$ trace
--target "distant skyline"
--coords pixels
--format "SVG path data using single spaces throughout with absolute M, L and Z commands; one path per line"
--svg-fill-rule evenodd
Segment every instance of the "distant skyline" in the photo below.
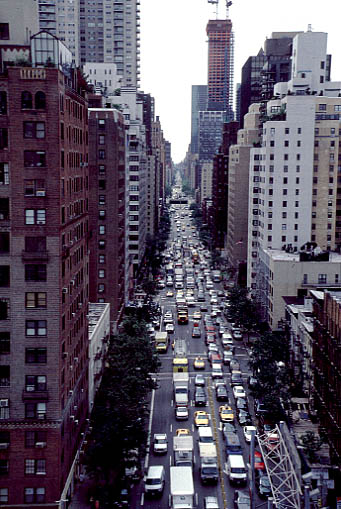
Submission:
M 184 158 L 190 142 L 191 114 L 191 85 L 207 84 L 207 45 L 206 26 L 209 19 L 215 19 L 215 7 L 206 0 L 141 0 L 141 89 L 155 97 L 156 113 L 160 118 L 165 138 L 172 143 L 172 158 L 176 164 Z M 340 5 L 338 0 L 329 0 L 324 4 L 315 0 L 288 0 L 284 3 L 272 6 L 269 0 L 234 0 L 229 12 L 233 25 L 235 41 L 234 94 L 241 77 L 241 69 L 248 57 L 257 54 L 265 39 L 270 37 L 272 32 L 287 31 L 307 31 L 309 23 L 314 31 L 328 32 L 328 53 L 332 54 L 331 79 L 341 81 L 341 54 L 339 20 Z M 225 0 L 220 0 L 219 11 L 219 19 L 225 19 Z

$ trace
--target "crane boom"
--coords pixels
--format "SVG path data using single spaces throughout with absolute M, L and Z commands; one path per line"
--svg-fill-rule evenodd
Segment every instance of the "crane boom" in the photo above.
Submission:
M 216 19 L 218 19 L 218 8 L 219 0 L 208 0 L 208 3 L 213 4 L 216 6 Z M 232 4 L 232 1 L 230 0 L 225 0 L 226 2 L 226 19 L 230 18 L 229 17 L 229 8 Z

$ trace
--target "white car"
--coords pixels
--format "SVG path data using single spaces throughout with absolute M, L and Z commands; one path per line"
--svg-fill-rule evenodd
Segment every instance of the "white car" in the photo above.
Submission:
M 160 434 L 154 434 L 153 447 L 154 453 L 157 454 L 163 454 L 167 453 L 168 447 L 167 434 L 163 433 L 158 433 Z
M 174 324 L 172 323 L 168 323 L 165 328 L 166 332 L 170 333 L 174 333 Z
M 175 407 L 175 416 L 176 420 L 187 420 L 189 416 L 188 408 L 184 406 L 178 406 L 180 407 Z
M 257 428 L 254 426 L 244 426 L 243 429 L 243 431 L 246 442 L 251 442 L 251 439 L 252 433 L 253 431 L 256 435 Z
M 240 385 L 239 385 L 232 387 L 233 395 L 235 399 L 239 397 L 246 398 L 246 395 L 244 387 Z

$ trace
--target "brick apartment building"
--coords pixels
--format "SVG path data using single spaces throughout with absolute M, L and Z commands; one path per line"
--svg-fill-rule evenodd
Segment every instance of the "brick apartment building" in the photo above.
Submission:
M 67 480 L 80 443 L 88 408 L 88 342 L 87 325 L 88 291 L 88 232 L 87 101 L 77 82 L 77 76 L 68 65 L 69 51 L 52 35 L 42 32 L 32 38 L 32 66 L 10 67 L 0 75 L 0 379 L 0 503 L 10 507 L 61 507 L 60 501 L 67 498 L 69 485 Z M 38 49 L 42 46 L 48 51 L 43 55 Z
M 110 302 L 110 320 L 113 327 L 122 315 L 124 304 L 125 278 L 125 136 L 124 115 L 117 110 L 96 108 L 89 110 L 89 180 L 91 192 L 89 196 L 89 220 L 91 236 L 90 245 L 90 269 L 89 273 L 91 302 Z
M 341 452 L 341 357 L 340 351 L 341 323 L 341 289 L 337 288 L 333 290 L 326 290 L 318 292 L 313 292 L 313 310 L 316 318 L 314 321 L 312 363 L 313 371 L 313 383 L 314 405 L 318 412 L 321 427 L 328 441 L 333 462 L 338 466 L 339 472 L 338 477 L 340 482 Z
M 218 154 L 215 155 L 213 161 L 212 186 L 212 213 L 213 217 L 212 226 L 212 235 L 213 245 L 215 248 L 224 249 L 226 233 L 227 233 L 227 220 L 228 198 L 228 173 L 229 151 L 229 147 L 237 142 L 237 133 L 239 125 L 238 122 L 223 123 L 223 141 Z

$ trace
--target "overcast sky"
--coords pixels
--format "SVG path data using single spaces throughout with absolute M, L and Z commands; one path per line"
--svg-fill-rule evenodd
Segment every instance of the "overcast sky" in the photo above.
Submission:
M 206 0 L 141 0 L 141 89 L 155 96 L 156 113 L 160 118 L 165 138 L 172 143 L 172 156 L 175 163 L 180 162 L 185 156 L 190 140 L 191 108 L 191 84 L 207 84 L 207 44 L 206 27 L 208 19 L 215 19 L 215 7 Z M 233 0 L 233 4 L 230 8 L 230 17 L 232 21 L 235 37 L 235 45 L 234 94 L 236 83 L 240 83 L 241 67 L 249 56 L 257 54 L 265 39 L 275 31 L 306 31 L 309 23 L 314 31 L 328 32 L 328 52 L 332 54 L 331 76 L 333 80 L 341 80 L 341 52 L 340 21 L 341 7 L 340 0 L 288 0 L 281 2 L 274 0 Z M 219 17 L 225 18 L 225 0 L 220 0 Z

